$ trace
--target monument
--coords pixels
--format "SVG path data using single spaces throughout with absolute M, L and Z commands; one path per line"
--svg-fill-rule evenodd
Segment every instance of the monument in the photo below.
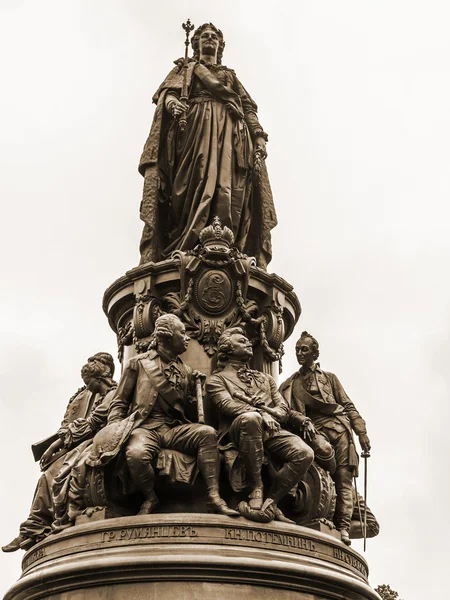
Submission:
M 222 32 L 210 22 L 195 29 L 189 20 L 183 26 L 186 36 L 184 58 L 178 60 L 154 96 L 155 114 L 138 169 L 145 179 L 140 212 L 144 225 L 140 263 L 106 289 L 102 306 L 116 336 L 122 371 L 118 385 L 113 380 L 114 364 L 107 352 L 92 356 L 81 371 L 85 386 L 72 397 L 59 432 L 32 447 L 43 471 L 28 516 L 16 538 L 2 548 L 6 552 L 25 550 L 22 575 L 5 596 L 5 600 L 99 598 L 228 598 L 327 599 L 375 600 L 379 596 L 369 587 L 367 561 L 350 547 L 352 538 L 378 535 L 378 522 L 356 489 L 359 459 L 353 434 L 357 434 L 365 466 L 371 449 L 365 423 L 336 376 L 318 366 L 319 345 L 315 338 L 304 330 L 295 346 L 300 369 L 278 387 L 284 341 L 292 334 L 302 309 L 291 284 L 266 270 L 272 254 L 270 233 L 277 220 L 265 162 L 267 135 L 259 122 L 257 106 L 232 69 L 221 64 L 225 43 Z

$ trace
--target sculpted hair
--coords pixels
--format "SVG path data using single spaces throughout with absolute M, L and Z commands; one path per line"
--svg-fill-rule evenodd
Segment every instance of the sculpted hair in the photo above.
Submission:
M 199 42 L 201 33 L 207 28 L 213 29 L 217 33 L 219 40 L 219 45 L 217 55 L 217 64 L 222 64 L 222 59 L 225 43 L 222 32 L 216 27 L 211 23 L 205 23 L 196 29 L 191 39 L 191 43 L 194 53 L 194 59 L 198 61 L 200 57 Z
M 172 314 L 164 314 L 157 318 L 155 322 L 154 335 L 156 342 L 164 338 L 171 338 L 173 334 L 173 329 L 175 325 L 182 323 L 180 319 L 176 315 Z
M 114 359 L 109 353 L 103 352 L 99 352 L 92 356 L 93 357 L 88 358 L 88 362 L 97 361 L 102 363 L 109 368 L 110 375 L 111 379 L 114 375 L 115 369 Z
M 315 359 L 316 361 L 319 356 L 319 344 L 317 340 L 311 334 L 306 331 L 303 331 L 297 343 L 307 338 L 311 340 L 312 342 L 312 348 L 314 355 L 314 361 Z
M 216 371 L 220 371 L 225 367 L 229 359 L 229 355 L 233 349 L 231 338 L 234 334 L 246 335 L 241 327 L 233 327 L 224 331 L 219 338 L 218 342 L 217 359 L 217 367 Z
M 93 379 L 97 379 L 102 380 L 111 385 L 113 384 L 112 376 L 111 371 L 109 366 L 104 363 L 100 360 L 91 357 L 88 362 L 82 367 L 81 374 L 83 380 L 86 385 L 89 385 L 89 382 Z

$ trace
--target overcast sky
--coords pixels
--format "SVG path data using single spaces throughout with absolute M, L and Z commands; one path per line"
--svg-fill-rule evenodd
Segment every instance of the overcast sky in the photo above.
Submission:
M 232 67 L 258 104 L 260 120 L 269 135 L 268 165 L 279 221 L 274 237 L 274 259 L 269 268 L 293 284 L 304 309 L 295 334 L 307 329 L 321 341 L 321 367 L 336 373 L 367 422 L 373 450 L 369 465 L 369 504 L 381 523 L 380 537 L 367 542 L 371 584 L 389 583 L 404 600 L 443 599 L 447 587 L 449 523 L 449 347 L 450 47 L 448 2 L 401 0 L 297 0 L 290 2 L 228 0 L 209 8 L 207 1 L 95 0 L 2 0 L 0 7 L 0 166 L 2 291 L 0 305 L 2 383 L 1 414 L 2 493 L 0 499 L 2 545 L 17 535 L 19 523 L 27 516 L 39 470 L 33 461 L 29 445 L 56 431 L 70 397 L 82 383 L 78 372 L 87 357 L 102 349 L 116 355 L 115 338 L 101 309 L 103 291 L 137 262 L 141 225 L 138 214 L 142 182 L 136 166 L 153 117 L 152 95 L 184 48 L 181 24 L 188 16 L 197 25 L 210 20 L 224 31 L 226 46 L 223 63 Z M 20 575 L 21 552 L 0 556 L 0 592 L 4 592 Z M 295 371 L 294 334 L 286 344 L 285 377 Z

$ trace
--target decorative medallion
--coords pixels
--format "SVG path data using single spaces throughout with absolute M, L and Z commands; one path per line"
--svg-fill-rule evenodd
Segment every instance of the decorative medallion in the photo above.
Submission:
M 208 314 L 212 314 L 216 315 L 224 313 L 228 308 L 233 298 L 233 283 L 228 273 L 222 270 L 208 270 L 197 280 L 195 288 L 195 297 L 200 308 Z

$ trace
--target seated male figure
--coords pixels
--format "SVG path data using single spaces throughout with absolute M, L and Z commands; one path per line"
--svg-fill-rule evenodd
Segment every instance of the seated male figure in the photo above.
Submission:
M 281 499 L 303 478 L 314 458 L 313 450 L 298 436 L 282 428 L 281 424 L 288 418 L 288 405 L 278 391 L 275 381 L 270 375 L 249 369 L 247 364 L 253 354 L 252 345 L 240 328 L 230 328 L 221 335 L 218 342 L 218 369 L 207 379 L 206 390 L 219 412 L 219 446 L 223 451 L 232 448 L 237 449 L 244 464 L 250 490 L 248 506 L 250 510 L 243 513 L 251 519 L 257 510 L 265 521 L 274 519 L 286 520 L 277 506 Z M 265 500 L 261 472 L 265 451 L 281 468 L 273 478 Z
M 3 552 L 14 552 L 20 549 L 27 550 L 51 533 L 51 528 L 54 518 L 54 509 L 52 497 L 52 488 L 54 480 L 65 460 L 65 453 L 71 449 L 64 442 L 70 427 L 79 420 L 86 421 L 102 399 L 99 394 L 88 386 L 90 380 L 86 379 L 86 374 L 90 367 L 97 366 L 102 369 L 112 378 L 114 374 L 114 358 L 106 352 L 100 352 L 88 358 L 87 363 L 83 366 L 81 373 L 85 386 L 79 389 L 70 399 L 60 428 L 57 433 L 57 438 L 46 450 L 40 460 L 40 467 L 43 472 L 37 484 L 28 517 L 20 526 L 19 535 L 8 544 L 2 547 Z
M 137 414 L 131 434 L 124 444 L 125 457 L 129 472 L 134 483 L 145 497 L 138 514 L 148 514 L 154 511 L 158 503 L 154 488 L 154 474 L 153 464 L 162 448 L 169 448 L 197 457 L 197 466 L 206 484 L 209 505 L 216 512 L 230 516 L 238 516 L 237 512 L 229 508 L 219 494 L 219 478 L 220 462 L 215 429 L 208 425 L 192 422 L 188 415 L 188 409 L 195 395 L 196 379 L 204 376 L 190 368 L 179 357 L 187 348 L 189 341 L 184 325 L 176 315 L 168 314 L 159 317 L 155 324 L 155 347 L 149 351 L 131 358 L 125 367 L 115 397 L 111 402 L 108 420 L 109 425 L 121 421 L 133 413 Z

